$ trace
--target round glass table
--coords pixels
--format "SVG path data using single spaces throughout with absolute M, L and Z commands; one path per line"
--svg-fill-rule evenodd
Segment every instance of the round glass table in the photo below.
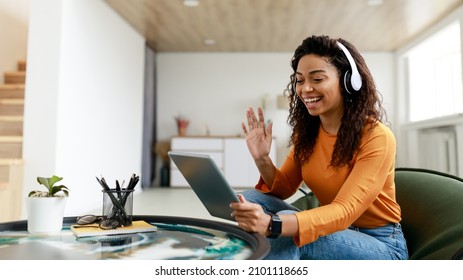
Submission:
M 27 221 L 17 221 L 0 224 L 0 259 L 7 259 L 11 260 L 24 259 L 30 260 L 41 259 L 53 260 L 58 259 L 151 259 L 175 260 L 192 259 L 262 259 L 268 254 L 270 246 L 266 238 L 258 234 L 248 233 L 231 224 L 201 219 L 163 216 L 134 215 L 132 220 L 142 220 L 157 226 L 157 231 L 141 233 L 76 238 L 70 229 L 71 225 L 76 221 L 76 217 L 68 217 L 64 218 L 63 230 L 58 233 L 46 235 L 35 235 L 27 233 Z

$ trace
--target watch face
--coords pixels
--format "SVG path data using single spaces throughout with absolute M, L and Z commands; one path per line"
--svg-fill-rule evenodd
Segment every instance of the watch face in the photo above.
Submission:
M 282 228 L 282 222 L 278 215 L 274 214 L 272 214 L 272 216 L 269 231 L 270 229 L 270 235 L 267 237 L 272 238 L 276 238 L 281 234 Z

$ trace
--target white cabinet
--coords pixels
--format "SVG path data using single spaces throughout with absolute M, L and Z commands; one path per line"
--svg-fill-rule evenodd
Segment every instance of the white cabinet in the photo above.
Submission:
M 218 138 L 204 137 L 206 138 L 198 137 L 176 137 L 172 139 L 171 145 L 171 149 L 177 151 L 218 151 L 222 152 L 223 148 L 223 142 L 222 138 Z
M 174 137 L 171 141 L 171 150 L 176 151 L 189 152 L 199 154 L 205 154 L 210 155 L 218 167 L 223 171 L 223 138 L 201 137 Z M 175 187 L 183 187 L 190 186 L 171 159 L 170 166 L 170 186 Z
M 241 138 L 224 138 L 224 164 L 225 168 L 224 170 L 225 176 L 230 185 L 234 187 L 254 187 L 259 179 L 260 175 L 253 159 L 248 150 L 245 139 Z M 275 160 L 276 156 L 276 144 L 274 138 L 273 142 L 270 157 L 275 164 Z
M 250 155 L 244 138 L 234 137 L 173 137 L 170 150 L 203 154 L 207 154 L 211 156 L 217 165 L 222 171 L 226 179 L 232 187 L 247 188 L 255 186 L 259 178 L 259 173 L 253 159 Z M 173 187 L 185 187 L 189 186 L 188 184 L 173 162 L 171 160 L 170 175 L 170 185 Z M 276 163 L 276 141 L 274 138 L 270 155 L 273 162 Z

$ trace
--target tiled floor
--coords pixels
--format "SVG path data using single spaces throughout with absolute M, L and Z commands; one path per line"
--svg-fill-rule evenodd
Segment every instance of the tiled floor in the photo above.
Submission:
M 134 215 L 159 215 L 174 216 L 189 217 L 222 221 L 223 222 L 227 222 L 226 220 L 214 217 L 210 215 L 195 194 L 190 188 L 154 187 L 152 188 L 146 189 L 134 195 Z M 300 197 L 302 193 L 299 192 L 287 201 L 291 202 Z

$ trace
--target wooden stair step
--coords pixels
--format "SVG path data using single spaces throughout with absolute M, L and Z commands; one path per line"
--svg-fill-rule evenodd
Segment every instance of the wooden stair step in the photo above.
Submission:
M 0 158 L 22 158 L 22 147 L 23 137 L 21 136 L 0 136 Z
M 18 69 L 18 71 L 26 71 L 26 65 L 27 65 L 25 60 L 19 60 L 17 65 Z
M 19 158 L 0 158 L 0 165 L 16 165 L 21 164 L 23 163 L 23 159 Z
M 21 158 L 22 156 L 22 143 L 2 143 L 0 146 L 0 158 L 10 158 L 14 157 Z
M 23 84 L 1 84 L 0 87 L 0 98 L 24 98 L 25 89 L 25 85 Z
M 24 116 L 0 116 L 0 122 L 22 122 L 24 118 L 22 117 Z
M 7 84 L 25 84 L 26 71 L 15 71 L 13 72 L 5 72 L 4 75 L 4 82 Z
M 24 103 L 24 99 L 20 98 L 13 98 L 9 99 L 0 99 L 0 104 L 9 105 L 23 105 Z
M 22 136 L 0 136 L 0 145 L 1 143 L 10 142 L 22 142 L 23 138 Z
M 0 116 L 0 135 L 13 136 L 19 136 L 23 135 L 23 116 Z
M 12 98 L 10 99 L 0 99 L 0 115 L 3 116 L 14 116 L 23 115 L 24 111 L 24 99 L 20 99 Z
M 9 135 L 0 135 L 0 145 L 2 145 L 8 143 L 22 143 L 23 139 L 23 136 Z M 17 158 L 15 157 L 5 157 L 8 158 Z M 4 157 L 0 157 L 1 158 L 6 158 Z

